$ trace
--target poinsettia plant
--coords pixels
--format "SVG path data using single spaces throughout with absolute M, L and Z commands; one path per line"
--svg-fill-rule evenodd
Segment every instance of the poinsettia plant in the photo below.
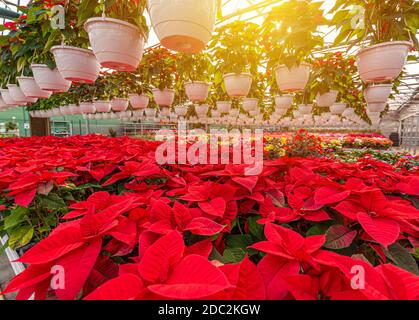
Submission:
M 321 8 L 322 2 L 316 2 L 296 0 L 289 0 L 272 9 L 262 24 L 261 30 L 262 44 L 264 48 L 264 52 L 268 60 L 267 69 L 272 70 L 282 64 L 284 64 L 289 68 L 297 66 L 308 59 L 315 48 L 322 47 L 324 40 L 319 30 L 319 26 L 327 24 L 327 20 L 323 17 L 323 11 Z
M 157 47 L 149 50 L 145 52 L 139 68 L 143 72 L 145 77 L 150 85 L 161 90 L 166 89 L 170 89 L 174 87 L 175 81 L 179 78 L 176 67 L 176 55 L 163 47 Z
M 336 52 L 334 53 L 326 53 L 319 57 L 313 59 L 312 64 L 311 74 L 310 89 L 314 97 L 318 94 L 323 94 L 333 90 L 338 91 L 338 102 L 345 98 L 349 91 L 353 90 L 362 86 L 359 80 L 353 78 L 356 73 L 355 59 L 352 56 L 348 57 L 344 57 L 342 52 Z
M 419 25 L 417 12 L 419 11 L 419 3 L 414 0 L 406 0 L 402 1 L 392 0 L 386 1 L 364 0 L 337 0 L 334 7 L 331 11 L 335 13 L 331 22 L 336 25 L 339 30 L 339 34 L 335 40 L 335 44 L 346 43 L 353 45 L 368 42 L 372 44 L 377 44 L 385 42 L 406 40 L 407 41 L 412 41 L 418 51 L 419 45 L 416 35 Z
M 213 66 L 211 60 L 210 55 L 206 53 L 199 53 L 195 54 L 185 53 L 180 53 L 176 55 L 176 64 L 177 70 L 179 74 L 184 81 L 189 81 L 193 82 L 200 81 L 209 82 L 213 73 Z
M 237 73 L 235 74 L 248 72 L 252 74 L 256 74 L 261 63 L 261 52 L 259 43 L 260 31 L 260 27 L 254 23 L 242 21 L 235 21 L 217 28 L 209 46 L 211 53 L 216 64 L 215 71 L 218 74 Z

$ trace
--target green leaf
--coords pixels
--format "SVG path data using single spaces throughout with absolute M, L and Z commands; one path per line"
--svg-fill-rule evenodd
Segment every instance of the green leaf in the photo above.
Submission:
M 258 220 L 261 218 L 256 216 L 252 216 L 248 218 L 249 228 L 249 230 L 250 234 L 259 240 L 262 240 L 264 236 L 264 226 L 257 223 L 257 219 Z
M 66 204 L 64 200 L 59 196 L 55 193 L 50 193 L 47 197 L 43 197 L 41 198 L 42 204 L 45 208 L 50 209 L 60 209 L 66 207 Z
M 225 243 L 227 248 L 240 248 L 244 250 L 249 246 L 252 245 L 252 237 L 249 235 L 228 235 L 230 236 L 226 237 Z
M 29 212 L 29 209 L 21 206 L 17 206 L 16 208 L 12 210 L 11 214 L 5 218 L 4 227 L 4 229 L 9 229 L 16 226 L 17 225 L 22 222 Z
M 241 248 L 228 248 L 224 250 L 224 255 L 225 261 L 226 259 L 228 263 L 237 263 L 241 262 L 244 258 L 246 254 L 246 251 Z
M 318 224 L 310 228 L 306 233 L 306 237 L 310 236 L 319 235 L 325 234 L 327 230 L 327 226 L 322 225 Z
M 390 245 L 387 250 L 385 248 L 384 251 L 386 256 L 397 266 L 408 271 L 413 273 L 417 275 L 419 275 L 419 269 L 417 264 L 415 260 L 409 252 L 403 247 L 399 244 L 397 243 L 393 243 L 395 244 Z
M 34 232 L 34 228 L 30 225 L 26 225 L 17 229 L 10 234 L 9 242 L 9 246 L 12 248 L 16 248 L 21 247 L 29 243 L 31 240 L 33 236 Z

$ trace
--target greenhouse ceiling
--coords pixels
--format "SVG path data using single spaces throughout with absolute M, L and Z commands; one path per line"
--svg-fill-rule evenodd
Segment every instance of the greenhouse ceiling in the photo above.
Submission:
M 230 22 L 233 20 L 242 20 L 251 21 L 260 24 L 262 23 L 266 14 L 270 11 L 273 6 L 280 4 L 284 0 L 219 0 L 222 4 L 221 13 L 219 11 L 217 25 Z M 395 99 L 390 102 L 390 110 L 399 110 L 405 106 L 412 104 L 419 104 L 419 62 L 407 62 L 405 69 L 405 74 L 402 80 L 402 84 L 399 88 L 400 93 L 395 95 Z M 347 51 L 346 47 L 333 47 L 331 44 L 338 33 L 332 28 L 324 28 L 325 40 L 330 46 L 326 51 Z M 16 5 L 27 5 L 31 0 L 0 0 L 0 8 L 7 8 L 11 10 L 16 10 Z M 326 13 L 335 5 L 335 0 L 317 0 L 323 3 L 322 8 L 329 19 L 331 16 Z M 150 47 L 158 45 L 159 41 L 153 30 L 148 40 L 147 46 Z M 350 53 L 356 52 L 357 48 L 354 48 Z M 419 55 L 416 51 L 416 55 Z

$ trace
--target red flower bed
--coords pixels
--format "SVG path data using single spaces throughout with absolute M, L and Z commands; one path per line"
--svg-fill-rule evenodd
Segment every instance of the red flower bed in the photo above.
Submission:
M 16 204 L 37 211 L 47 195 L 54 194 L 62 199 L 68 207 L 61 211 L 60 223 L 52 232 L 21 256 L 19 260 L 28 265 L 27 269 L 12 280 L 4 293 L 20 290 L 17 298 L 27 299 L 35 292 L 35 299 L 57 298 L 62 299 L 419 299 L 419 278 L 415 254 L 419 241 L 419 177 L 418 171 L 397 170 L 384 162 L 368 159 L 349 164 L 322 158 L 282 158 L 265 162 L 262 173 L 257 176 L 245 176 L 246 165 L 157 165 L 153 154 L 159 143 L 134 139 L 87 136 L 88 137 L 8 139 L 0 140 L 0 185 L 3 192 L 0 204 L 6 218 L 12 214 Z M 55 283 L 58 270 L 64 270 L 62 282 Z M 358 269 L 362 271 L 360 281 L 353 283 Z

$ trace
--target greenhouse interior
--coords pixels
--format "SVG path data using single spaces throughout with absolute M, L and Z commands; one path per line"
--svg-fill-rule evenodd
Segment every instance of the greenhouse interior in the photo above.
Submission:
M 280 300 L 419 300 L 419 0 L 57 0 L 1 0 L 0 128 L 0 300 L 140 300 L 144 301 L 194 300 L 255 301 Z M 171 310 L 168 304 L 160 315 L 191 310 Z

